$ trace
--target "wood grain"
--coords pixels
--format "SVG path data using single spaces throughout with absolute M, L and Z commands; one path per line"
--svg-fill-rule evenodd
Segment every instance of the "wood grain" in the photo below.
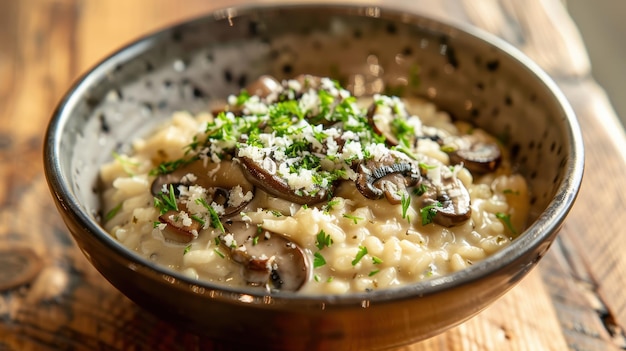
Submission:
M 183 3 L 167 0 L 114 0 L 102 1 L 80 0 L 24 0 L 0 2 L 0 89 L 0 249 L 29 248 L 43 263 L 42 270 L 20 286 L 0 291 L 0 350 L 215 350 L 213 343 L 160 320 L 140 309 L 115 289 L 93 269 L 72 241 L 52 204 L 42 172 L 41 159 L 42 137 L 46 123 L 55 105 L 75 78 L 110 52 L 136 37 L 233 2 L 223 1 L 190 0 Z M 626 147 L 626 140 L 603 93 L 584 72 L 584 61 L 577 60 L 568 70 L 577 80 L 561 79 L 559 83 L 576 109 L 582 126 L 587 148 L 587 170 L 582 192 L 556 243 L 535 271 L 502 298 L 473 319 L 439 336 L 401 349 L 405 351 L 490 350 L 616 350 L 626 348 L 622 329 L 626 324 L 626 270 L 625 241 L 615 240 L 626 226 L 622 213 L 626 208 L 622 189 L 625 185 L 626 157 L 621 151 Z M 470 21 L 500 34 L 512 33 L 512 23 L 503 21 L 492 28 L 452 0 L 424 6 L 427 1 L 397 1 L 393 5 L 427 12 L 456 21 Z M 490 1 L 480 5 L 504 13 L 498 2 Z M 559 36 L 569 39 L 571 27 L 566 26 Z M 567 67 L 561 64 L 558 76 L 567 77 Z M 543 7 L 551 0 L 538 0 Z

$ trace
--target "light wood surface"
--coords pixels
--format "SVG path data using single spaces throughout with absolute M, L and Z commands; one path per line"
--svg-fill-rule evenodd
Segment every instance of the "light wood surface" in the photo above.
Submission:
M 179 1 L 159 0 L 5 0 L 0 5 L 0 350 L 212 350 L 210 342 L 149 315 L 123 296 L 93 269 L 73 243 L 52 203 L 43 174 L 41 156 L 44 129 L 56 103 L 75 78 L 109 53 L 135 38 L 172 23 L 200 15 L 230 2 L 198 0 Z M 581 124 L 586 145 L 586 171 L 582 191 L 556 242 L 535 270 L 515 288 L 475 318 L 441 335 L 400 350 L 618 350 L 626 348 L 623 329 L 626 324 L 626 243 L 624 239 L 626 171 L 626 138 L 604 93 L 590 77 L 588 59 L 575 27 L 558 0 L 517 1 L 397 1 L 392 5 L 455 21 L 472 23 L 517 45 L 539 63 L 556 80 L 572 103 Z

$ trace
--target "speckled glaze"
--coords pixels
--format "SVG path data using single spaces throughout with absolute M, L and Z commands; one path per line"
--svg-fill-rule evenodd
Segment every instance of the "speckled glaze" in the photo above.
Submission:
M 84 75 L 61 101 L 50 123 L 45 142 L 45 169 L 50 188 L 68 228 L 87 258 L 109 281 L 138 304 L 160 316 L 232 347 L 235 343 L 252 344 L 258 349 L 293 350 L 369 350 L 389 348 L 431 337 L 474 316 L 517 283 L 544 255 L 576 197 L 583 172 L 583 144 L 574 114 L 552 82 L 534 64 L 506 44 L 471 29 L 455 27 L 426 18 L 376 7 L 324 6 L 258 7 L 227 9 L 148 36 L 118 51 Z M 457 118 L 472 121 L 505 141 L 517 170 L 527 177 L 532 193 L 530 226 L 511 246 L 461 272 L 400 288 L 339 296 L 303 296 L 287 293 L 264 296 L 252 291 L 239 290 L 191 280 L 139 257 L 118 243 L 100 227 L 97 175 L 100 165 L 111 160 L 112 151 L 125 151 L 131 138 L 146 132 L 177 110 L 201 111 L 264 73 L 287 79 L 303 72 L 334 77 L 361 95 L 382 91 L 428 98 Z

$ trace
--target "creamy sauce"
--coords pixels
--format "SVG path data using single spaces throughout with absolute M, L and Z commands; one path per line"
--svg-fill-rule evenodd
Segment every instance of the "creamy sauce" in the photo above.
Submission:
M 112 163 L 102 166 L 104 226 L 121 243 L 145 257 L 195 279 L 206 280 L 235 286 L 256 285 L 269 290 L 280 288 L 280 284 L 264 283 L 264 277 L 251 277 L 250 264 L 263 263 L 271 274 L 279 265 L 274 257 L 253 257 L 228 231 L 229 222 L 242 222 L 251 229 L 250 248 L 266 237 L 252 238 L 258 233 L 281 236 L 288 245 L 295 245 L 304 254 L 306 282 L 297 290 L 302 293 L 337 294 L 373 290 L 406 284 L 458 271 L 483 259 L 507 245 L 524 229 L 529 204 L 527 184 L 523 177 L 512 173 L 506 151 L 500 149 L 496 140 L 485 132 L 461 123 L 453 123 L 448 115 L 429 102 L 378 96 L 366 101 L 353 101 L 348 92 L 330 80 L 323 79 L 312 84 L 301 80 L 284 81 L 258 97 L 241 94 L 229 98 L 229 106 L 219 114 L 206 113 L 193 116 L 185 112 L 176 113 L 169 122 L 150 135 L 134 140 L 131 155 L 117 155 Z M 192 175 L 177 182 L 174 194 L 166 183 L 154 195 L 155 168 L 166 161 L 189 160 L 191 155 L 209 169 L 200 177 L 229 178 L 235 168 L 256 186 L 251 188 L 229 186 L 224 202 L 215 201 Z M 279 125 L 271 116 L 273 103 L 281 99 L 297 102 L 297 111 Z M 451 158 L 461 156 L 464 149 L 484 154 L 502 152 L 492 164 L 465 159 L 460 163 L 451 165 Z M 332 101 L 331 110 L 344 103 L 342 112 L 351 116 L 343 120 L 322 119 L 320 124 L 313 123 L 314 117 L 324 115 L 324 101 Z M 372 175 L 386 159 L 393 171 L 382 181 Z M 182 207 L 165 215 L 159 203 L 171 199 Z M 453 213 L 447 217 L 440 213 L 449 198 Z M 293 140 L 305 140 L 304 147 L 293 152 Z M 270 175 L 279 180 L 272 188 L 264 184 Z M 494 168 L 487 171 L 469 172 L 472 166 Z M 409 165 L 399 179 L 399 165 Z M 230 128 L 232 135 L 221 133 Z

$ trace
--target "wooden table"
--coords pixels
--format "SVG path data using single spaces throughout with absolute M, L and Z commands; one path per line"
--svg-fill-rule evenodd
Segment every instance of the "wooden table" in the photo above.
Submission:
M 108 53 L 138 36 L 226 4 L 226 0 L 189 0 L 185 2 L 162 0 L 2 0 L 0 7 L 0 350 L 208 350 L 209 342 L 145 313 L 115 289 L 91 267 L 72 241 L 52 203 L 43 174 L 41 156 L 43 133 L 54 106 L 75 78 Z M 522 1 L 397 1 L 393 4 L 454 21 L 471 22 L 512 42 L 534 59 L 555 79 L 572 103 L 581 123 L 587 148 L 586 173 L 581 193 L 556 242 L 537 268 L 523 282 L 478 316 L 446 333 L 401 350 L 624 350 L 626 345 L 623 328 L 626 324 L 626 242 L 625 238 L 626 140 L 624 132 L 603 92 L 592 79 L 586 54 L 575 27 L 559 1 L 546 0 Z

